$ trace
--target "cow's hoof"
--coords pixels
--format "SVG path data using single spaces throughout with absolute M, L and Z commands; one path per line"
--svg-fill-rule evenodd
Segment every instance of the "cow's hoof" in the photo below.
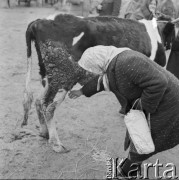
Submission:
M 49 139 L 49 134 L 46 124 L 41 124 L 39 136 L 43 137 L 44 138 Z
M 21 126 L 22 128 L 27 125 L 27 121 L 28 117 L 26 118 L 24 118 L 21 124 Z
M 67 153 L 71 150 L 67 150 L 63 145 L 63 144 L 59 142 L 56 138 L 52 137 L 53 138 L 49 139 L 49 143 L 54 151 L 58 153 Z
M 27 124 L 28 123 L 23 121 L 21 124 L 21 126 L 22 128 L 27 125 Z
M 46 139 L 49 139 L 49 133 L 48 132 L 44 133 L 45 132 L 41 132 L 40 131 L 39 136 L 42 137 Z
M 67 149 L 62 145 L 52 145 L 52 148 L 55 152 L 60 153 L 67 153 L 71 151 Z

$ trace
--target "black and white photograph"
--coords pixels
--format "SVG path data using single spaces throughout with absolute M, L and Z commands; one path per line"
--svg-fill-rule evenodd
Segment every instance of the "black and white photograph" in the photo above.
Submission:
M 179 0 L 0 0 L 0 179 L 92 179 L 96 180 L 107 179 L 133 180 L 138 179 L 179 179 Z

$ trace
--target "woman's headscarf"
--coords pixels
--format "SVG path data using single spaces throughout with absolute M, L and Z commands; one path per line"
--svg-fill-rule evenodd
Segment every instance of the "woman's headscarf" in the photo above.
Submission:
M 99 90 L 99 86 L 101 81 L 103 80 L 104 89 L 109 91 L 109 84 L 108 79 L 106 73 L 106 71 L 110 62 L 111 62 L 113 58 L 122 52 L 126 50 L 131 50 L 128 48 L 117 48 L 113 46 L 105 46 L 99 45 L 97 46 L 88 48 L 83 54 L 81 58 L 78 63 L 81 67 L 90 72 L 100 75 L 98 82 L 97 90 Z

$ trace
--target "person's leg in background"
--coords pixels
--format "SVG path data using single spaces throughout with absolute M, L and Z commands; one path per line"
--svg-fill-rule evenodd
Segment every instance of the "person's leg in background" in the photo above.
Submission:
M 10 0 L 7 0 L 8 7 L 10 8 Z

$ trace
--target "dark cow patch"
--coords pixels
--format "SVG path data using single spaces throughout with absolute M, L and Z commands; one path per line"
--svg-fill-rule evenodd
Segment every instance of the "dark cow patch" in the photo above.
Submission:
M 141 52 L 150 58 L 151 52 L 151 41 L 144 24 L 138 22 L 133 20 L 117 18 L 115 17 L 101 17 L 79 18 L 72 15 L 65 14 L 61 14 L 56 16 L 54 20 L 47 20 L 45 19 L 37 20 L 29 24 L 26 32 L 27 52 L 27 56 L 30 57 L 31 55 L 31 41 L 35 41 L 35 46 L 37 51 L 39 62 L 40 69 L 40 73 L 43 79 L 46 75 L 46 71 L 43 63 L 39 46 L 39 42 L 44 42 L 48 39 L 61 42 L 65 44 L 69 53 L 75 61 L 79 60 L 82 54 L 87 48 L 92 47 L 98 45 L 112 45 L 118 47 L 128 47 L 132 49 Z M 77 43 L 73 45 L 73 41 L 75 37 L 79 36 L 81 33 L 85 33 Z M 156 59 L 160 59 L 160 56 L 156 56 L 155 60 Z M 158 60 L 160 63 L 162 60 Z M 165 63 L 165 58 L 163 60 Z M 164 63 L 159 64 L 163 65 Z M 162 50 L 160 47 L 160 51 Z

